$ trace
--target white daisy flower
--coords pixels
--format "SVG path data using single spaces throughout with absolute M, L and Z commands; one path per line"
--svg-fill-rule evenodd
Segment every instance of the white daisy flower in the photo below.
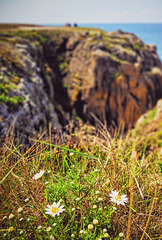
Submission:
M 50 230 L 51 232 L 51 227 L 50 226 L 48 227 L 47 228 L 48 233 Z
M 122 233 L 123 232 L 119 233 L 119 237 L 123 237 L 125 235 Z
M 78 197 L 74 200 L 79 201 L 80 201 L 80 198 Z
M 100 191 L 99 191 L 94 192 L 98 195 L 99 193 L 100 195 Z
M 124 202 L 125 204 L 128 200 L 129 199 L 125 196 L 127 195 L 119 195 L 119 193 L 115 190 L 113 191 L 111 191 L 110 197 L 112 198 L 109 200 L 115 203 L 117 203 L 118 206 L 120 204 L 125 205 Z
M 47 208 L 44 210 L 46 210 L 45 214 L 48 214 L 54 217 L 56 216 L 54 215 L 59 215 L 61 213 L 65 210 L 64 207 L 64 205 L 60 206 L 59 207 L 60 203 L 60 200 L 57 204 L 55 201 L 52 205 L 47 205 Z
M 54 240 L 54 238 L 51 234 L 49 238 L 50 240 Z
M 98 200 L 98 201 L 102 202 L 100 201 L 103 201 L 103 198 L 99 197 Z
M 32 179 L 35 180 L 40 179 L 38 178 L 42 177 L 42 175 L 43 175 L 45 171 L 44 170 L 40 170 L 40 172 L 34 175 Z

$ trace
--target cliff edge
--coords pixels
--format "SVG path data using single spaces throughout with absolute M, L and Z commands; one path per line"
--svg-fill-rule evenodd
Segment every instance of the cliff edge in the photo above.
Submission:
M 108 126 L 112 125 L 126 130 L 132 128 L 139 117 L 147 110 L 153 107 L 162 96 L 162 70 L 161 63 L 157 55 L 155 46 L 144 44 L 138 37 L 133 34 L 120 31 L 106 33 L 98 29 L 66 28 L 50 28 L 31 26 L 12 26 L 8 27 L 1 25 L 0 28 L 0 137 L 5 137 L 10 128 L 19 137 L 29 136 L 48 128 L 50 122 L 52 125 L 52 129 L 64 126 L 72 119 L 79 117 L 85 122 L 94 123 L 93 114 L 101 121 L 105 122 Z

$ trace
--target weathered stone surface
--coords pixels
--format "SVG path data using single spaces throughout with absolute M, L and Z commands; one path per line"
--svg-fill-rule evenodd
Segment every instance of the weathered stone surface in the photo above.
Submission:
M 94 114 L 102 121 L 106 120 L 108 124 L 114 123 L 119 127 L 126 129 L 133 127 L 135 122 L 141 114 L 151 107 L 155 105 L 156 101 L 162 96 L 162 88 L 161 63 L 157 56 L 155 47 L 146 45 L 134 35 L 118 31 L 113 33 L 109 33 L 99 40 L 99 44 L 93 44 L 93 37 L 87 42 L 84 38 L 73 51 L 73 55 L 69 63 L 69 71 L 64 77 L 64 81 L 68 87 L 67 86 L 68 95 L 70 99 L 71 106 L 75 108 L 77 112 L 82 118 L 91 120 L 90 111 Z
M 17 70 L 17 66 L 14 66 L 14 59 L 11 59 L 9 63 L 3 54 L 2 59 L 1 65 L 5 65 L 7 67 L 1 67 L 0 71 L 1 83 L 7 86 L 5 83 L 11 83 L 12 81 L 13 86 L 8 93 L 10 97 L 14 96 L 20 96 L 24 98 L 23 102 L 14 103 L 6 102 L 1 101 L 0 106 L 0 138 L 5 138 L 9 131 L 16 135 L 19 139 L 16 140 L 18 141 L 23 139 L 26 142 L 29 136 L 33 136 L 38 132 L 46 130 L 50 120 L 52 123 L 53 127 L 60 127 L 59 121 L 53 105 L 50 100 L 44 88 L 44 81 L 41 75 L 40 69 L 38 64 L 39 58 L 39 53 L 40 49 L 33 42 L 31 45 L 31 42 L 27 40 L 20 44 L 15 44 L 14 48 L 10 50 L 10 54 L 14 56 L 19 58 L 17 64 L 17 65 L 22 67 Z M 3 96 L 3 91 L 1 88 L 1 93 Z
M 79 30 L 79 28 L 73 32 L 72 30 L 57 29 L 49 30 L 39 28 L 41 31 L 24 31 L 8 35 L 0 34 L 0 80 L 2 85 L 7 86 L 10 81 L 15 87 L 6 91 L 10 98 L 16 96 L 23 97 L 24 101 L 13 104 L 0 100 L 0 136 L 4 137 L 11 126 L 13 126 L 15 132 L 20 132 L 22 136 L 48 128 L 49 121 L 52 123 L 52 128 L 66 125 L 70 120 L 77 116 L 86 121 L 94 122 L 91 112 L 102 121 L 106 122 L 108 126 L 112 124 L 125 130 L 131 128 L 142 113 L 156 104 L 157 100 L 162 97 L 162 72 L 161 63 L 156 53 L 156 46 L 145 45 L 142 41 L 133 34 L 125 33 L 121 31 L 110 33 L 105 33 L 99 30 L 87 31 Z M 5 91 L 2 86 L 0 90 L 1 95 L 6 95 Z

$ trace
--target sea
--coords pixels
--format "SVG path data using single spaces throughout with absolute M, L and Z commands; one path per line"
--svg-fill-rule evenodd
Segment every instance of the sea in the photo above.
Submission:
M 162 23 L 89 23 L 81 24 L 77 23 L 78 27 L 83 27 L 98 28 L 108 32 L 116 31 L 117 30 L 121 30 L 126 32 L 133 33 L 138 37 L 145 43 L 148 44 L 152 44 L 156 45 L 157 49 L 157 53 L 161 61 L 162 61 Z M 65 26 L 62 24 L 48 24 L 48 26 Z

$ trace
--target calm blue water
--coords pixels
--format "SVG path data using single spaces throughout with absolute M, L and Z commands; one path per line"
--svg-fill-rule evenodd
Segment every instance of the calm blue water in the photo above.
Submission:
M 149 44 L 153 44 L 157 46 L 157 53 L 160 59 L 162 60 L 162 23 L 137 23 L 139 24 L 133 23 L 127 23 L 129 24 L 124 23 L 120 24 L 116 23 L 115 24 L 111 23 L 105 23 L 103 24 L 78 24 L 79 27 L 90 27 L 99 28 L 105 31 L 113 31 L 120 30 L 136 34 L 136 36 L 143 40 L 144 43 Z M 56 26 L 62 26 L 64 25 L 59 24 Z M 55 26 L 57 25 L 51 24 L 51 26 Z

